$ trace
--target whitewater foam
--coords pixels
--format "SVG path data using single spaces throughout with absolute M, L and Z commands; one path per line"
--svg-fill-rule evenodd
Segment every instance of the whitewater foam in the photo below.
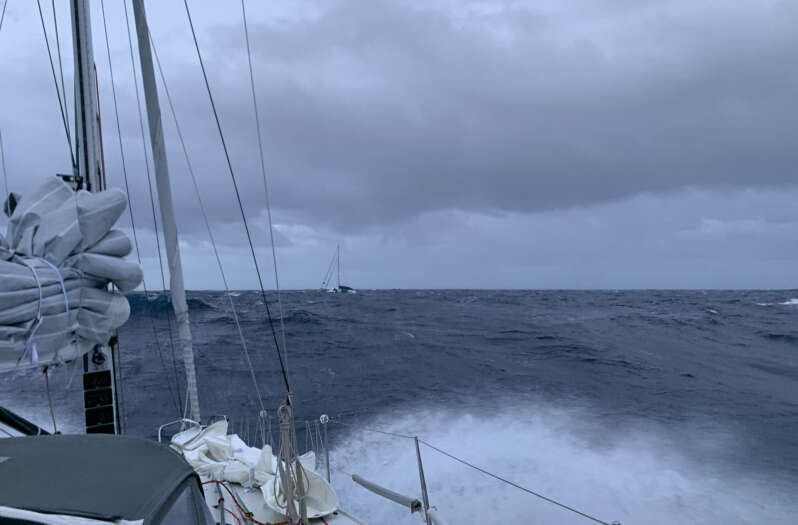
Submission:
M 772 306 L 776 305 L 791 306 L 798 306 L 798 298 L 792 298 L 785 301 L 776 303 L 774 302 L 760 302 L 754 303 L 758 306 Z
M 754 479 L 740 472 L 721 476 L 717 469 L 679 452 L 679 443 L 653 434 L 584 437 L 578 412 L 548 409 L 531 414 L 461 415 L 444 411 L 424 412 L 371 422 L 389 431 L 416 434 L 436 446 L 492 472 L 608 522 L 651 525 L 679 523 L 706 524 L 792 523 L 798 506 L 777 481 Z M 581 517 L 475 471 L 422 445 L 424 468 L 431 501 L 448 523 L 533 523 L 560 524 L 590 523 Z M 418 517 L 352 483 L 343 472 L 356 474 L 403 494 L 421 497 L 413 441 L 362 430 L 353 430 L 332 447 L 333 481 L 346 509 L 370 523 L 419 524 Z

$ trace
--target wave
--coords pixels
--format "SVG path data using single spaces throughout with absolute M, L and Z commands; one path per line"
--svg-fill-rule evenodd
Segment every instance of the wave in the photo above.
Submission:
M 690 523 L 695 525 L 769 523 L 791 523 L 798 511 L 798 504 L 782 481 L 757 479 L 749 473 L 719 472 L 717 467 L 677 452 L 684 449 L 676 437 L 668 438 L 651 431 L 639 433 L 595 431 L 595 435 L 585 435 L 583 417 L 579 411 L 563 411 L 527 406 L 497 415 L 471 415 L 443 410 L 399 414 L 374 420 L 363 426 L 419 436 L 433 445 L 514 482 L 609 522 L 659 524 Z M 529 523 L 566 524 L 581 522 L 580 517 L 487 476 L 422 445 L 421 451 L 430 501 L 448 523 Z M 362 430 L 352 430 L 331 449 L 331 461 L 335 467 L 333 481 L 345 509 L 370 523 L 418 524 L 416 516 L 352 483 L 341 471 L 358 475 L 403 494 L 420 497 L 413 441 Z M 717 453 L 736 452 L 734 440 L 705 444 Z
M 768 340 L 785 342 L 789 343 L 793 343 L 798 342 L 798 335 L 781 333 L 773 332 L 761 332 L 762 336 Z
M 285 313 L 282 320 L 285 324 L 316 325 L 321 325 L 324 321 L 323 317 L 307 310 L 301 309 L 297 309 Z M 280 321 L 278 317 L 276 321 Z
M 147 294 L 141 293 L 133 293 L 126 296 L 132 310 L 145 310 L 154 313 L 160 313 L 172 310 L 171 298 L 168 293 L 160 292 L 148 292 Z M 205 300 L 194 297 L 187 297 L 187 304 L 190 312 L 195 311 L 204 311 L 215 310 L 216 308 L 213 304 Z
M 170 311 L 172 308 L 170 300 L 168 295 L 161 292 L 148 292 L 147 294 L 141 293 L 135 293 L 127 295 L 127 299 L 133 313 L 145 312 L 160 313 Z
M 791 298 L 785 301 L 776 303 L 777 302 L 760 302 L 754 303 L 758 306 L 772 306 L 776 305 L 791 306 L 798 306 L 798 298 Z
M 187 301 L 189 312 L 194 311 L 205 311 L 214 310 L 217 308 L 212 304 L 205 300 L 193 297 L 188 297 Z

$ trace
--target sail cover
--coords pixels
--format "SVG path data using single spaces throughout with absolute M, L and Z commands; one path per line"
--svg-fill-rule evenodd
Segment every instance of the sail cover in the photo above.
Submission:
M 114 189 L 92 194 L 83 190 L 75 192 L 59 178 L 51 178 L 31 194 L 21 197 L 14 195 L 16 206 L 9 218 L 6 236 L 0 235 L 0 370 L 60 363 L 70 361 L 90 351 L 95 345 L 107 343 L 114 330 L 126 322 L 130 312 L 127 300 L 120 292 L 133 291 L 144 278 L 140 266 L 123 258 L 132 251 L 131 241 L 123 232 L 111 228 L 125 210 L 127 201 L 124 192 Z M 119 291 L 108 291 L 110 282 Z
M 278 472 L 278 458 L 272 455 L 272 448 L 266 444 L 260 449 L 248 446 L 237 434 L 227 434 L 229 423 L 225 420 L 220 420 L 205 428 L 193 427 L 172 436 L 171 447 L 182 454 L 204 482 L 215 480 L 227 482 L 225 486 L 252 512 L 256 522 L 287 523 L 285 500 Z M 304 472 L 305 502 L 309 518 L 319 518 L 331 515 L 339 509 L 339 500 L 329 483 L 314 471 L 316 455 L 311 451 L 297 458 Z M 205 490 L 206 501 L 212 508 L 218 504 L 217 490 Z

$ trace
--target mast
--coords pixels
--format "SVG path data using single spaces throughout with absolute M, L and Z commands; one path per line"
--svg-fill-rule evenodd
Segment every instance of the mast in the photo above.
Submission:
M 71 0 L 71 10 L 75 64 L 76 139 L 77 155 L 77 174 L 78 189 L 85 188 L 91 191 L 102 191 L 102 166 L 100 160 L 100 134 L 97 120 L 98 106 L 92 44 L 90 13 L 88 0 Z
M 182 349 L 188 393 L 189 417 L 196 422 L 200 422 L 200 412 L 196 380 L 196 373 L 183 276 L 181 259 L 168 170 L 160 109 L 155 78 L 148 28 L 143 0 L 132 0 L 138 42 L 143 86 L 145 96 L 151 143 L 162 222 L 170 276 L 171 300 L 177 323 L 179 343 Z
M 340 254 L 340 244 L 338 244 L 337 247 L 337 283 L 339 290 L 341 285 L 341 281 Z
M 63 177 L 76 183 L 76 190 L 85 189 L 92 192 L 98 192 L 104 189 L 104 168 L 102 162 L 96 72 L 94 65 L 89 2 L 85 0 L 71 0 L 70 4 L 75 68 L 74 81 L 75 92 L 76 162 L 72 176 Z M 85 429 L 87 433 L 123 433 L 123 428 L 114 363 L 117 350 L 115 336 L 108 344 L 96 345 L 90 354 L 86 354 L 83 359 L 83 376 Z

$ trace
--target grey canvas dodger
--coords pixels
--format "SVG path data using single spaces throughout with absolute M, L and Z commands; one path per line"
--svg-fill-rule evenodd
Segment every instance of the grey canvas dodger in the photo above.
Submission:
M 0 480 L 4 480 L 0 494 L 0 506 L 17 508 L 46 513 L 71 515 L 110 520 L 136 520 L 145 519 L 157 512 L 183 481 L 195 475 L 191 467 L 178 455 L 168 448 L 153 441 L 137 438 L 96 434 L 98 435 L 57 435 L 0 439 L 0 457 L 9 458 L 0 463 Z

